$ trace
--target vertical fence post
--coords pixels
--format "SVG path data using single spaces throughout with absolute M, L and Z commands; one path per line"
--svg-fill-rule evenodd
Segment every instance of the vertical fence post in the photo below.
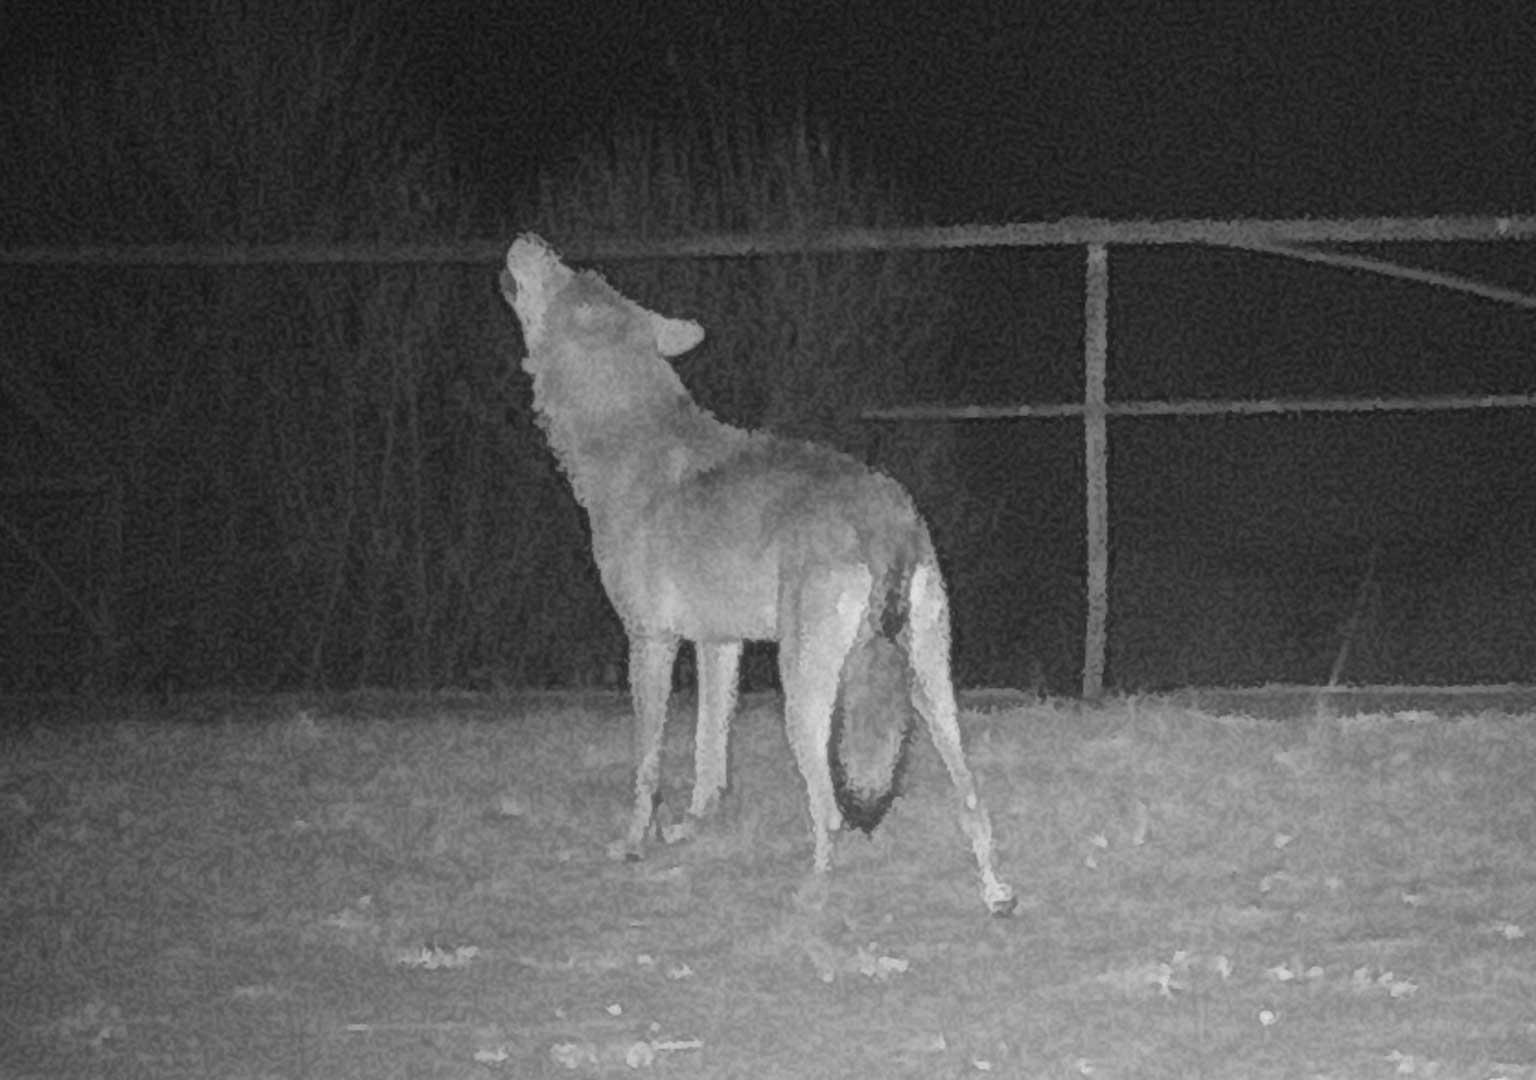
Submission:
M 1102 696 L 1106 654 L 1108 559 L 1107 425 L 1106 399 L 1108 267 L 1107 246 L 1101 243 L 1088 244 L 1085 310 L 1085 438 L 1087 585 L 1087 603 L 1082 698 L 1092 702 Z

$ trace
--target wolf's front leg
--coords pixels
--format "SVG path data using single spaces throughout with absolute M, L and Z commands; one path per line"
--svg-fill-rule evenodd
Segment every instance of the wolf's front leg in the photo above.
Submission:
M 727 786 L 728 730 L 737 699 L 742 642 L 695 642 L 699 682 L 698 716 L 695 740 L 695 780 L 689 813 L 692 818 L 707 817 L 717 810 L 720 799 Z
M 623 848 L 623 855 L 632 861 L 641 858 L 645 839 L 652 820 L 659 783 L 660 756 L 678 637 L 670 635 L 654 635 L 630 631 L 629 677 L 635 718 L 633 749 L 635 765 L 635 801 Z

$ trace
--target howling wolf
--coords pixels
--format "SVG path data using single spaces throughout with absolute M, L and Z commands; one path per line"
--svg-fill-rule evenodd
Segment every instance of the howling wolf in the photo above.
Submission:
M 668 360 L 697 346 L 705 333 L 696 322 L 663 317 L 623 297 L 595 272 L 575 272 L 531 233 L 513 242 L 499 282 L 522 327 L 538 419 L 589 518 L 600 579 L 630 638 L 629 675 L 635 711 L 636 792 L 624 850 L 637 859 L 651 826 L 658 788 L 660 751 L 676 651 L 684 637 L 695 644 L 699 684 L 695 784 L 689 810 L 690 822 L 714 812 L 727 782 L 727 729 L 736 699 L 743 641 L 777 640 L 788 738 L 808 790 L 817 882 L 830 866 L 833 833 L 845 823 L 869 831 L 890 806 L 916 712 L 921 714 L 961 799 L 961 823 L 976 858 L 984 902 L 997 915 L 1013 911 L 1014 892 L 994 874 L 991 824 L 963 755 L 950 670 L 949 606 L 927 527 L 898 483 L 829 448 L 728 426 L 694 403 Z

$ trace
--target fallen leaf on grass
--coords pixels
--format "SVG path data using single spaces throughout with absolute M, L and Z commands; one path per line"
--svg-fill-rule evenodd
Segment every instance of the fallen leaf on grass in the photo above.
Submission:
M 658 1054 L 701 1049 L 703 1044 L 701 1040 L 613 1040 L 601 1043 L 589 1041 L 556 1043 L 550 1047 L 550 1058 L 556 1064 L 569 1069 L 612 1067 L 622 1065 L 633 1070 L 653 1065 Z
M 398 966 L 430 970 L 445 970 L 465 968 L 479 955 L 478 946 L 460 946 L 450 950 L 433 944 L 412 949 L 397 950 L 392 961 Z

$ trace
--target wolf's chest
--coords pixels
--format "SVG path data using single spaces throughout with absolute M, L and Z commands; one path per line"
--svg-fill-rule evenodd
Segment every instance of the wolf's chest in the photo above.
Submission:
M 705 535 L 686 536 L 659 529 L 639 536 L 613 537 L 611 544 L 598 543 L 598 564 L 610 599 L 627 625 L 674 633 L 691 640 L 774 640 L 778 637 L 777 612 L 780 580 L 778 552 L 769 544 L 724 542 L 724 538 Z

